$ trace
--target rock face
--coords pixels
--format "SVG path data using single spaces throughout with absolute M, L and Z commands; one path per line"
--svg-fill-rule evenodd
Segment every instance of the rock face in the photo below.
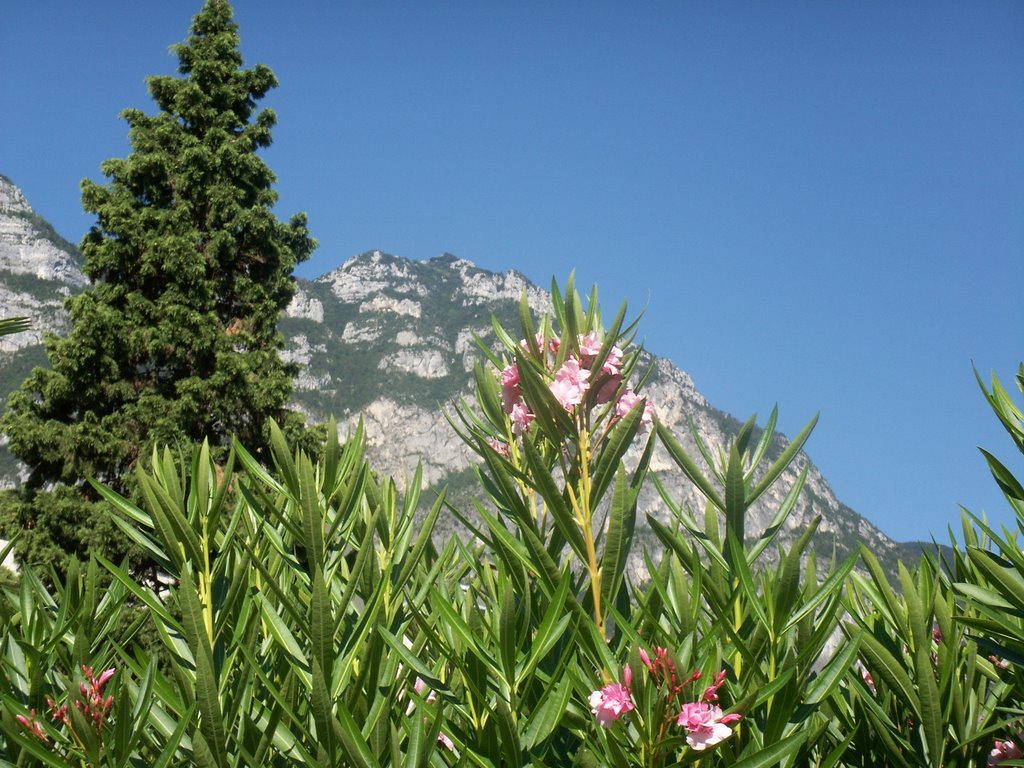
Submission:
M 549 311 L 550 296 L 514 271 L 498 274 L 477 268 L 474 263 L 445 254 L 421 263 L 375 251 L 351 258 L 334 271 L 310 282 L 303 279 L 279 326 L 287 339 L 284 358 L 301 366 L 294 393 L 295 405 L 316 422 L 335 415 L 342 438 L 362 419 L 374 468 L 404 484 L 420 463 L 426 487 L 464 481 L 475 458 L 453 432 L 443 413 L 457 397 L 470 399 L 471 371 L 481 357 L 474 338 L 493 339 L 492 316 L 511 332 L 518 327 L 518 302 L 524 291 L 535 316 Z M 4 316 L 30 315 L 34 330 L 5 340 L 0 365 L 9 387 L 17 386 L 27 372 L 17 350 L 34 354 L 38 364 L 40 331 L 64 329 L 63 298 L 85 286 L 76 251 L 57 237 L 31 209 L 18 188 L 0 176 L 0 292 Z M 884 559 L 898 548 L 875 527 L 839 502 L 817 469 L 802 455 L 795 470 L 760 501 L 747 525 L 747 533 L 760 533 L 803 466 L 809 464 L 806 487 L 780 538 L 790 541 L 820 514 L 819 548 L 829 556 L 834 541 L 841 553 L 862 540 Z M 692 457 L 699 455 L 689 430 L 691 422 L 713 453 L 725 445 L 741 422 L 713 408 L 697 390 L 689 376 L 667 360 L 648 356 L 651 373 L 643 391 L 654 404 L 659 419 L 669 427 Z M 662 447 L 658 447 L 650 464 L 674 502 L 701 517 L 704 503 Z M 668 523 L 672 513 L 651 483 L 641 495 L 638 537 L 654 545 L 643 515 L 648 513 Z M 786 439 L 779 436 L 771 451 L 781 451 Z
M 87 282 L 81 271 L 77 251 L 58 236 L 46 222 L 33 211 L 21 191 L 6 177 L 0 176 L 0 317 L 29 316 L 32 320 L 32 329 L 22 333 L 0 338 L 0 353 L 10 353 L 40 344 L 44 331 L 61 332 L 66 328 L 66 317 L 63 311 L 63 301 L 74 291 L 80 290 Z

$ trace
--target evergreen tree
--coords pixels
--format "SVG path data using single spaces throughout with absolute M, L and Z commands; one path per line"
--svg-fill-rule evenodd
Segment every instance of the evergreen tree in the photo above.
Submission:
M 276 418 L 294 438 L 301 429 L 302 417 L 286 410 L 295 371 L 279 359 L 283 341 L 276 322 L 294 294 L 293 267 L 315 249 L 302 214 L 283 224 L 273 215 L 275 177 L 256 152 L 270 144 L 275 117 L 267 108 L 256 113 L 256 104 L 277 82 L 268 66 L 242 69 L 238 31 L 228 0 L 208 0 L 193 21 L 187 42 L 175 46 L 181 76 L 153 76 L 146 82 L 159 110 L 153 117 L 135 109 L 125 110 L 132 150 L 128 157 L 100 164 L 108 183 L 82 182 L 83 207 L 98 220 L 80 244 L 90 288 L 68 301 L 71 329 L 66 338 L 47 338 L 48 368 L 38 368 L 11 398 L 0 426 L 10 436 L 10 450 L 30 468 L 27 490 L 58 488 L 51 501 L 67 500 L 69 487 L 85 501 L 91 494 L 83 478 L 92 477 L 124 491 L 130 469 L 156 445 L 183 445 L 206 438 L 222 450 L 235 434 L 251 450 L 264 450 L 267 418 Z M 46 502 L 39 498 L 21 507 L 22 524 L 67 550 L 83 552 L 96 530 L 74 530 L 83 522 L 64 508 L 61 522 L 47 520 Z

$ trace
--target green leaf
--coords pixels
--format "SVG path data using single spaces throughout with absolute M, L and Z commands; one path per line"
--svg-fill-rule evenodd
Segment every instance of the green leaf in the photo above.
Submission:
M 628 486 L 624 467 L 620 463 L 614 487 L 604 540 L 604 547 L 599 565 L 602 606 L 611 606 L 621 586 L 632 545 L 636 516 L 636 504 Z
M 916 717 L 921 717 L 921 704 L 914 685 L 902 664 L 870 633 L 864 632 L 861 639 L 861 651 L 873 676 L 877 673 L 876 679 L 882 680 L 902 699 L 903 703 L 909 707 Z
M 747 504 L 752 505 L 772 485 L 791 463 L 806 442 L 818 419 L 816 414 L 786 448 L 779 457 L 766 471 L 759 482 L 754 487 L 747 498 Z
M 219 695 L 219 682 L 213 660 L 213 656 L 203 616 L 203 612 L 189 568 L 181 573 L 181 587 L 178 592 L 186 638 L 195 660 L 195 693 L 199 711 L 199 729 L 214 765 L 220 768 L 226 768 L 228 764 L 225 734 Z
M 637 402 L 629 412 L 610 431 L 602 447 L 595 457 L 591 475 L 591 490 L 590 509 L 596 509 L 620 467 L 624 456 L 629 449 L 638 433 L 645 406 L 643 402 Z
M 914 653 L 915 680 L 920 706 L 921 725 L 928 751 L 927 756 L 930 764 L 939 765 L 944 764 L 945 750 L 944 733 L 947 727 L 946 719 L 943 715 L 939 692 L 934 675 L 929 648 L 925 646 L 919 646 Z
M 731 768 L 769 768 L 781 762 L 797 752 L 810 734 L 809 729 L 804 729 L 792 735 L 786 737 L 775 743 L 761 748 L 733 763 Z
M 548 687 L 544 691 L 540 698 L 540 705 L 530 713 L 528 721 L 523 733 L 523 744 L 527 750 L 532 750 L 553 734 L 564 716 L 570 702 L 572 691 L 572 686 L 568 677 L 564 676 L 557 679 Z
M 783 634 L 787 632 L 815 610 L 831 596 L 839 594 L 846 582 L 846 578 L 853 569 L 857 561 L 857 553 L 852 553 L 838 568 L 833 571 L 810 598 L 805 601 L 789 618 L 782 630 Z
M 512 714 L 504 700 L 498 699 L 494 705 L 492 715 L 495 719 L 501 739 L 501 753 L 503 761 L 502 765 L 511 768 L 518 768 L 522 767 L 521 752 L 521 747 L 516 726 Z
M 696 463 L 687 455 L 685 451 L 668 429 L 659 422 L 656 427 L 658 436 L 668 451 L 670 456 L 709 501 L 719 509 L 725 511 L 725 503 L 711 484 L 698 469 Z
M 332 762 L 336 760 L 337 750 L 337 742 L 342 739 L 338 723 L 333 714 L 333 703 L 326 671 L 314 655 L 312 662 L 312 671 L 311 680 L 312 684 L 311 697 L 312 712 L 316 726 L 316 732 L 318 745 Z
M 805 703 L 816 705 L 825 701 L 831 696 L 857 660 L 861 641 L 864 631 L 856 630 L 828 661 L 822 670 L 811 679 L 806 688 L 803 699 Z

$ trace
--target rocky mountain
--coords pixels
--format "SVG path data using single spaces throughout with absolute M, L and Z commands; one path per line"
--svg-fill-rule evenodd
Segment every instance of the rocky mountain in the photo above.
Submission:
M 517 328 L 518 302 L 524 290 L 535 313 L 547 312 L 549 295 L 514 270 L 501 275 L 478 268 L 472 262 L 445 254 L 426 261 L 414 261 L 376 251 L 353 257 L 332 272 L 312 281 L 300 280 L 297 294 L 280 325 L 287 338 L 286 358 L 303 366 L 296 383 L 295 405 L 317 422 L 334 414 L 343 437 L 361 417 L 365 424 L 372 461 L 376 468 L 403 483 L 421 463 L 426 486 L 449 485 L 456 500 L 471 496 L 473 456 L 451 429 L 442 412 L 455 398 L 470 397 L 471 370 L 478 353 L 473 336 L 490 337 L 492 315 L 510 330 Z M 79 269 L 78 253 L 37 216 L 11 181 L 0 176 L 0 316 L 30 315 L 34 329 L 0 341 L 0 386 L 5 393 L 18 386 L 33 365 L 46 363 L 39 340 L 43 331 L 61 332 L 65 327 L 62 299 L 87 284 Z M 669 426 L 692 455 L 698 455 L 689 432 L 690 421 L 711 449 L 724 445 L 740 426 L 740 421 L 710 405 L 686 373 L 665 358 L 646 357 L 652 372 L 643 391 L 654 402 L 658 418 Z M 840 502 L 807 456 L 800 456 L 797 469 L 809 464 L 807 484 L 781 538 L 790 541 L 816 515 L 823 517 L 816 544 L 823 555 L 830 556 L 834 545 L 841 554 L 862 540 L 884 560 L 896 561 L 901 549 L 873 525 Z M 703 506 L 697 494 L 660 446 L 650 466 L 676 499 L 698 511 Z M 668 510 L 651 483 L 641 498 L 641 510 L 668 520 Z M 761 530 L 781 498 L 764 498 L 747 530 Z M 10 456 L 0 470 L 11 482 L 17 469 Z M 785 438 L 777 436 L 773 451 L 783 450 Z M 796 474 L 778 486 L 784 492 Z M 654 541 L 648 530 L 637 534 Z

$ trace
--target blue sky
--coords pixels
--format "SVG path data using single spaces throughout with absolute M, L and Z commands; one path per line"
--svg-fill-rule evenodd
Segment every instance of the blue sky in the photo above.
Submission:
M 742 418 L 779 406 L 781 428 L 792 435 L 818 410 L 822 416 L 807 449 L 841 499 L 897 539 L 945 537 L 947 525 L 959 526 L 959 504 L 1001 523 L 1012 522 L 976 447 L 985 446 L 1024 474 L 1020 458 L 988 409 L 973 377 L 972 364 L 1011 385 L 1024 345 L 1024 3 L 754 2 L 278 2 L 239 0 L 234 4 L 247 65 L 267 63 L 281 83 L 262 103 L 278 112 L 273 146 L 263 155 L 278 177 L 279 216 L 305 210 L 321 247 L 298 274 L 315 278 L 365 250 L 378 249 L 418 260 L 448 251 L 497 272 L 515 268 L 543 286 L 575 269 L 579 285 L 596 284 L 609 313 L 623 300 L 645 313 L 640 330 L 650 350 L 679 364 L 713 404 Z M 100 180 L 99 163 L 129 153 L 122 108 L 153 109 L 143 78 L 176 71 L 168 45 L 183 40 L 198 1 L 5 3 L 1 36 L 0 171 L 23 189 L 34 208 L 70 240 L 77 241 L 93 222 L 81 212 L 78 183 L 84 177 Z

